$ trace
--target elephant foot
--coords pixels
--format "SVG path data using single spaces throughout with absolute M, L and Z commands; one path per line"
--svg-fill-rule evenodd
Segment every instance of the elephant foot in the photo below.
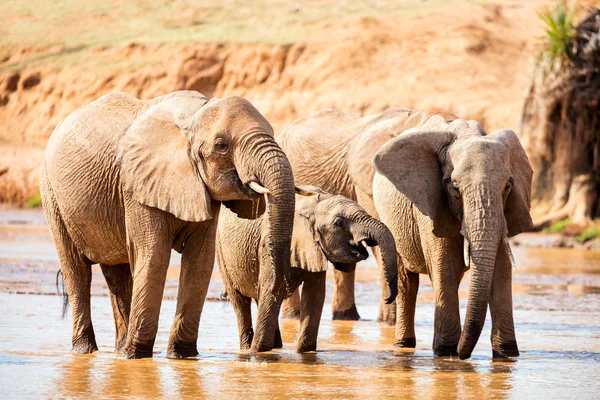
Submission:
M 351 320 L 355 321 L 360 319 L 360 317 L 357 311 L 356 305 L 353 305 L 352 307 L 346 310 L 334 310 L 333 312 L 332 319 L 335 320 Z
M 119 358 L 126 359 L 131 359 L 152 358 L 153 354 L 153 342 L 150 344 L 134 344 L 130 343 L 126 344 L 123 348 L 119 353 Z
M 395 342 L 393 346 L 395 348 L 415 348 L 416 346 L 416 338 L 404 338 Z
M 500 358 L 518 357 L 520 355 L 516 341 L 509 341 L 511 342 L 502 343 L 496 346 L 493 346 L 493 359 Z
M 260 344 L 256 344 L 258 345 L 253 345 L 250 349 L 250 353 L 254 353 L 267 352 L 273 350 L 273 346 L 272 345 Z
M 252 347 L 251 346 L 254 336 L 254 332 L 251 326 L 250 328 L 246 329 L 240 336 L 240 350 L 248 350 Z
M 97 343 L 96 345 L 95 335 L 92 327 L 90 327 L 85 329 L 82 335 L 72 341 L 72 352 L 76 354 L 90 354 L 98 350 Z
M 281 333 L 279 329 L 278 328 L 275 332 L 273 348 L 278 349 L 283 348 Z
M 457 349 L 458 347 L 458 343 L 453 344 L 445 345 L 440 345 L 434 346 L 433 352 L 435 357 L 454 357 L 458 355 Z
M 199 352 L 198 354 L 196 343 L 196 340 L 191 341 L 175 341 L 170 343 L 167 350 L 167 358 L 174 359 L 180 359 L 194 357 L 198 356 Z
M 302 343 L 298 345 L 296 351 L 298 352 L 296 353 L 301 353 L 312 352 L 316 351 L 317 346 L 316 343 L 309 344 L 305 343 Z
M 396 304 L 395 302 L 391 304 L 386 304 L 382 301 L 380 304 L 377 322 L 390 326 L 396 325 Z

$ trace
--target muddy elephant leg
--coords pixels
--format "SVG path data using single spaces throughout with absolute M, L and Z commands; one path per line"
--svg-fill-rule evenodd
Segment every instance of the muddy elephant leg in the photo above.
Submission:
M 228 289 L 228 297 L 231 302 L 235 312 L 237 320 L 240 346 L 240 350 L 246 350 L 250 349 L 254 335 L 252 324 L 251 309 L 251 303 L 252 299 L 244 296 L 234 289 Z
M 167 353 L 168 358 L 179 358 L 192 357 L 198 355 L 197 342 L 200 318 L 214 265 L 215 253 L 216 218 L 201 225 L 186 241 L 182 254 L 181 271 L 180 275 L 175 319 L 171 329 Z
M 283 289 L 278 296 L 273 295 L 270 290 L 275 279 L 274 268 L 271 264 L 271 262 L 267 245 L 262 245 L 260 253 L 260 266 L 258 289 L 258 311 L 255 334 L 251 347 L 251 352 L 258 352 L 269 351 L 274 348 L 276 331 L 278 328 L 278 318 L 284 293 Z
M 489 305 L 491 314 L 492 321 L 491 340 L 494 358 L 519 357 L 519 352 L 515 334 L 512 303 L 512 272 L 511 267 L 505 247 L 501 245 L 498 251 L 497 261 L 494 271 Z
M 82 257 L 72 253 L 66 257 L 60 257 L 61 261 L 61 270 L 64 277 L 68 298 L 69 305 L 72 313 L 72 352 L 79 354 L 88 354 L 98 350 L 91 318 L 91 308 L 90 297 L 92 274 L 90 262 Z M 57 244 L 57 248 L 63 246 Z M 59 256 L 61 252 L 59 249 Z
M 430 277 L 433 284 L 435 296 L 435 305 L 433 349 L 435 355 L 441 357 L 457 355 L 457 348 L 461 333 L 461 325 L 460 320 L 458 288 L 463 275 L 464 266 L 460 258 L 462 254 L 459 243 L 455 246 L 448 242 L 436 248 L 442 249 L 442 253 L 432 259 L 433 261 L 430 273 Z
M 416 338 L 414 326 L 414 321 L 416 306 L 416 302 L 419 284 L 419 274 L 410 271 L 403 265 L 406 261 L 401 260 L 400 255 L 398 258 L 400 264 L 399 269 L 397 307 L 397 314 L 395 334 L 394 347 L 399 348 L 416 348 Z
M 282 317 L 288 319 L 299 319 L 301 311 L 300 312 L 301 307 L 300 294 L 299 289 L 296 289 L 292 295 L 292 296 L 284 300 L 282 304 Z
M 124 264 L 111 266 L 100 264 L 101 269 L 107 283 L 113 312 L 116 331 L 115 350 L 120 351 L 125 344 L 127 334 L 132 294 L 133 283 L 130 266 L 129 264 Z
M 80 354 L 87 354 L 98 350 L 92 325 L 90 295 L 92 274 L 90 261 L 83 256 L 76 247 L 67 232 L 52 194 L 47 185 L 42 182 L 41 189 L 44 205 L 44 209 L 49 228 L 52 234 L 59 258 L 72 315 L 72 352 Z
M 349 272 L 342 272 L 334 269 L 334 287 L 332 305 L 332 320 L 359 320 L 360 318 L 356 308 L 355 299 L 355 271 Z
M 127 231 L 129 259 L 132 267 L 133 283 L 132 298 L 126 343 L 120 353 L 123 358 L 141 358 L 152 357 L 153 348 L 158 328 L 159 315 L 170 258 L 173 236 L 167 216 L 161 211 L 138 204 L 132 204 L 133 211 L 126 209 L 126 227 Z
M 297 347 L 297 352 L 301 353 L 311 351 L 316 351 L 317 345 L 317 337 L 325 298 L 326 286 L 326 271 L 314 273 L 305 273 L 306 277 L 302 288 L 301 303 L 301 316 L 299 337 Z
M 390 304 L 386 304 L 383 296 L 381 296 L 379 306 L 377 321 L 391 326 L 396 324 L 397 304 L 396 300 Z M 381 259 L 380 251 L 377 247 L 373 247 L 372 251 L 377 262 L 380 274 L 380 282 L 381 288 L 385 288 L 387 284 L 385 278 L 383 267 L 383 263 Z

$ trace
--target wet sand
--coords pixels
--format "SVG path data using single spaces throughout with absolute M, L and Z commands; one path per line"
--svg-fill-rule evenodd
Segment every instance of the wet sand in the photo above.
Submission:
M 393 328 L 375 323 L 380 292 L 375 264 L 371 258 L 357 268 L 357 307 L 363 319 L 357 322 L 331 321 L 331 275 L 328 280 L 328 295 L 320 331 L 317 353 L 302 355 L 294 353 L 297 321 L 281 321 L 284 349 L 259 355 L 239 352 L 235 317 L 232 306 L 216 300 L 224 287 L 217 272 L 213 275 L 200 326 L 199 358 L 191 360 L 167 360 L 165 354 L 169 330 L 174 315 L 179 259 L 174 255 L 168 277 L 153 360 L 118 360 L 114 354 L 114 325 L 106 287 L 99 269 L 94 270 L 92 308 L 93 322 L 100 351 L 92 355 L 74 355 L 70 353 L 70 317 L 61 320 L 61 300 L 56 294 L 55 279 L 58 263 L 41 212 L 0 209 L 0 393 L 1 398 L 80 397 L 191 397 L 258 398 L 310 397 L 443 399 L 450 398 L 599 398 L 600 387 L 600 252 L 571 249 L 543 249 L 519 247 L 514 249 L 518 265 L 513 284 L 516 328 L 521 354 L 517 360 L 498 362 L 491 359 L 489 318 L 472 358 L 467 361 L 433 358 L 431 348 L 433 329 L 433 293 L 428 279 L 422 275 L 416 317 L 417 347 L 415 351 L 392 351 Z M 461 286 L 461 313 L 464 319 L 468 281 L 468 275 Z

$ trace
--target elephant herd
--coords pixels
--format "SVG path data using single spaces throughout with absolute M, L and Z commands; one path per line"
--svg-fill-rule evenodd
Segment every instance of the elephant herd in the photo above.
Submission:
M 58 125 L 49 139 L 40 177 L 40 189 L 47 221 L 58 253 L 72 315 L 72 351 L 86 354 L 97 350 L 90 309 L 91 265 L 99 264 L 109 289 L 116 327 L 116 351 L 124 358 L 152 357 L 171 249 L 182 254 L 175 319 L 168 340 L 167 357 L 174 358 L 196 357 L 199 322 L 216 256 L 225 288 L 237 318 L 240 348 L 260 352 L 282 347 L 278 315 L 300 318 L 297 352 L 315 351 L 325 295 L 326 271 L 330 263 L 334 268 L 333 319 L 359 319 L 354 299 L 354 274 L 356 263 L 367 258 L 370 246 L 381 270 L 382 296 L 378 321 L 396 325 L 394 347 L 416 347 L 414 319 L 420 274 L 429 274 L 435 294 L 434 355 L 469 358 L 479 338 L 489 305 L 492 321 L 491 340 L 494 358 L 519 356 L 514 329 L 511 288 L 513 260 L 507 238 L 531 228 L 530 199 L 532 169 L 517 137 L 510 129 L 486 133 L 478 122 L 463 120 L 440 108 L 418 111 L 393 107 L 379 114 L 356 118 L 330 108 L 294 122 L 276 137 L 270 124 L 247 100 L 239 97 L 209 99 L 195 91 L 179 91 L 150 100 L 140 100 L 124 93 L 111 93 L 73 112 Z M 461 328 L 458 288 L 464 272 L 471 269 L 466 319 Z M 258 315 L 253 329 L 251 299 L 257 300 Z

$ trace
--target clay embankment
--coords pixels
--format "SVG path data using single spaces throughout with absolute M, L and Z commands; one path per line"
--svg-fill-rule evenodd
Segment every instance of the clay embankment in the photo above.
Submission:
M 180 89 L 198 90 L 208 96 L 242 95 L 252 101 L 267 117 L 278 131 L 297 118 L 317 110 L 334 107 L 356 114 L 376 113 L 390 106 L 421 107 L 436 105 L 448 108 L 464 118 L 477 119 L 489 130 L 500 128 L 517 129 L 521 105 L 535 45 L 542 31 L 535 13 L 540 1 L 506 7 L 494 6 L 450 11 L 444 15 L 422 18 L 363 18 L 353 22 L 333 23 L 314 32 L 301 42 L 288 46 L 252 44 L 187 43 L 172 45 L 142 45 L 134 43 L 118 47 L 102 47 L 82 50 L 57 47 L 13 50 L 0 62 L 0 202 L 22 203 L 37 192 L 37 173 L 47 139 L 58 122 L 75 109 L 110 91 L 125 91 L 141 98 L 150 98 Z M 61 68 L 27 67 L 32 59 L 39 66 L 41 60 L 69 51 L 81 51 L 81 56 L 101 60 L 91 67 L 77 68 L 67 66 Z

